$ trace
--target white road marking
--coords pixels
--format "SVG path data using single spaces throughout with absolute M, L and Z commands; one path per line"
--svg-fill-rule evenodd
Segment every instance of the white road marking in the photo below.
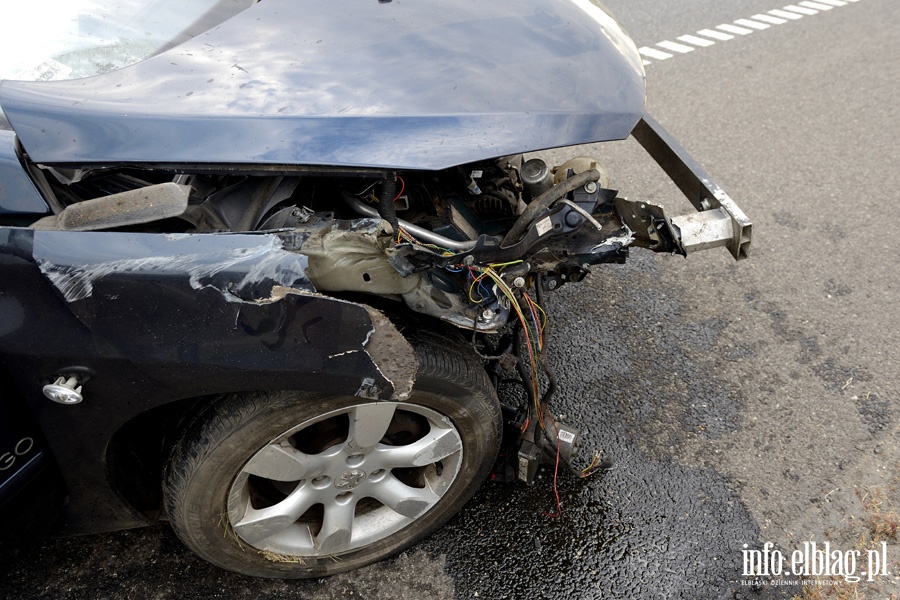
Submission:
M 811 15 L 818 14 L 819 11 L 814 10 L 795 5 L 788 5 L 784 7 L 785 10 L 798 13 L 805 15 Z
M 835 7 L 829 5 L 807 0 L 797 3 L 800 5 L 809 8 L 823 11 L 827 10 L 831 10 Z
M 780 25 L 838 7 L 842 7 L 861 0 L 801 0 L 794 4 L 789 4 L 780 9 L 774 9 L 745 18 L 737 19 L 731 23 L 720 24 L 713 29 L 702 29 L 693 34 L 684 35 L 676 37 L 678 42 L 664 40 L 655 44 L 656 48 L 649 46 L 638 48 L 644 66 L 650 65 L 655 61 L 671 59 L 675 54 L 687 54 L 698 48 L 703 48 L 715 45 L 715 41 L 726 41 L 734 39 L 736 35 L 745 36 L 754 32 L 768 29 L 773 25 Z M 580 5 L 590 0 L 572 0 Z
M 769 11 L 768 10 L 769 14 L 784 18 L 786 19 L 795 20 L 803 18 L 803 16 L 798 14 L 778 9 L 773 10 Z
M 657 46 L 662 48 L 666 50 L 684 54 L 695 50 L 695 48 L 690 46 L 669 41 L 661 41 L 656 44 Z
M 786 23 L 787 20 L 773 16 L 765 14 L 757 14 L 752 17 L 754 20 L 767 22 L 768 23 L 777 25 Z
M 735 24 L 754 29 L 761 30 L 767 29 L 771 26 L 768 24 L 759 22 L 749 19 L 739 19 L 734 21 Z
M 677 39 L 683 42 L 695 45 L 701 47 L 705 47 L 710 46 L 716 44 L 711 40 L 692 35 L 684 35 L 677 38 Z
M 741 35 L 748 35 L 753 33 L 753 30 L 729 24 L 721 24 L 716 28 L 724 31 Z
M 697 32 L 702 35 L 723 41 L 734 39 L 734 36 L 723 33 L 715 30 L 708 29 L 704 29 Z
M 672 57 L 673 55 L 653 48 L 647 47 L 642 47 L 638 49 L 640 54 L 648 58 L 659 60 L 664 60 Z

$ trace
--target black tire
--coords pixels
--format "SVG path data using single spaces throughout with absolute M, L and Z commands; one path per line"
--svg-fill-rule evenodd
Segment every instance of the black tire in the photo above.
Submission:
M 203 558 L 223 568 L 251 576 L 277 578 L 307 578 L 335 574 L 373 563 L 412 546 L 445 523 L 470 499 L 489 472 L 499 448 L 502 424 L 499 404 L 486 373 L 470 349 L 442 338 L 439 343 L 415 343 L 419 366 L 415 387 L 408 401 L 396 405 L 387 430 L 376 450 L 327 459 L 328 468 L 313 478 L 312 462 L 300 462 L 301 468 L 278 470 L 277 478 L 303 477 L 289 484 L 266 478 L 282 464 L 271 456 L 273 446 L 279 452 L 288 443 L 291 456 L 322 457 L 340 447 L 340 429 L 348 422 L 345 446 L 354 434 L 348 423 L 356 421 L 360 439 L 372 438 L 365 411 L 389 411 L 385 404 L 358 398 L 286 391 L 237 394 L 220 398 L 191 420 L 176 437 L 163 477 L 165 508 L 174 531 L 187 546 Z M 273 536 L 257 541 L 277 519 L 293 519 L 293 514 L 259 522 L 247 517 L 271 510 L 288 512 L 288 499 L 313 494 L 338 494 L 334 500 L 312 506 L 295 522 Z M 435 456 L 417 454 L 409 467 L 368 470 L 383 454 L 393 461 L 410 453 L 402 449 L 418 439 L 436 452 L 453 452 L 433 463 L 421 465 Z M 387 486 L 429 498 L 418 503 L 403 499 L 392 509 L 380 501 Z M 334 535 L 326 536 L 325 513 L 347 515 L 346 500 L 351 497 L 350 527 L 327 527 Z M 346 531 L 363 532 L 356 543 Z M 311 537 L 313 547 L 303 546 L 305 537 Z M 397 481 L 408 487 L 398 489 Z

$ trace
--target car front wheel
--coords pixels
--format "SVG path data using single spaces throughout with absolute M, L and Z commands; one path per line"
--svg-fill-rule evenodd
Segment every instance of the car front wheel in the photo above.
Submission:
M 486 477 L 499 447 L 501 422 L 499 405 L 480 362 L 459 347 L 431 343 L 416 345 L 420 369 L 409 401 L 393 402 L 285 391 L 237 394 L 221 398 L 198 415 L 177 437 L 164 476 L 165 505 L 172 527 L 184 543 L 203 558 L 226 569 L 254 576 L 286 578 L 316 577 L 351 570 L 403 550 L 435 530 L 459 510 Z

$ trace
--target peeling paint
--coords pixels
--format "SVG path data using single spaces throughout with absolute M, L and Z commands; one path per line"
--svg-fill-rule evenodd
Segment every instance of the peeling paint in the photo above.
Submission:
M 361 352 L 363 350 L 357 350 L 353 349 L 355 350 L 349 350 L 342 352 L 334 354 L 328 356 L 329 359 L 355 353 Z
M 196 290 L 212 287 L 225 294 L 229 301 L 244 302 L 237 294 L 252 283 L 269 280 L 278 285 L 289 286 L 305 273 L 307 261 L 304 255 L 282 250 L 282 242 L 276 235 L 265 236 L 265 243 L 254 247 L 234 248 L 220 251 L 121 259 L 110 261 L 72 265 L 61 264 L 45 259 L 37 259 L 40 270 L 62 294 L 67 302 L 74 302 L 92 296 L 95 281 L 112 274 L 188 274 L 190 286 Z M 223 282 L 220 286 L 210 280 L 216 275 L 242 264 L 250 265 L 238 282 Z M 165 236 L 166 240 L 182 246 L 188 246 L 193 236 L 188 235 L 183 237 Z

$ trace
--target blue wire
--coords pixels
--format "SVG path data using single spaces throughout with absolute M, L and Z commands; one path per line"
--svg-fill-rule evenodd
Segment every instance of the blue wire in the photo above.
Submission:
M 481 296 L 482 300 L 488 299 L 492 296 L 491 295 L 490 291 L 486 288 L 484 287 L 483 283 L 483 279 L 479 281 L 479 292 Z M 485 291 L 482 295 L 481 290 Z

